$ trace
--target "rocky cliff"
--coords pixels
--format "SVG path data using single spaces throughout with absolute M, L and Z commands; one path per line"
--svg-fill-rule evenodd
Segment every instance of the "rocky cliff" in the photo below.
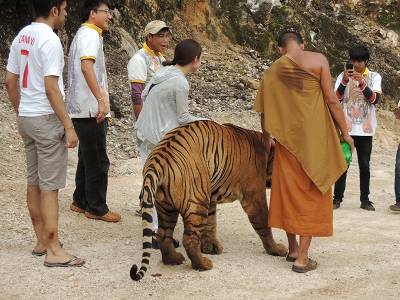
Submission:
M 206 49 L 205 61 L 202 74 L 196 74 L 198 81 L 195 85 L 204 88 L 205 82 L 210 82 L 215 97 L 222 95 L 231 100 L 250 101 L 254 93 L 246 91 L 251 85 L 252 80 L 259 81 L 263 72 L 279 55 L 276 44 L 276 40 L 280 33 L 289 29 L 300 31 L 305 39 L 307 50 L 323 52 L 331 64 L 333 78 L 338 75 L 347 56 L 347 49 L 356 44 L 363 44 L 371 50 L 370 68 L 381 73 L 383 77 L 384 96 L 381 105 L 389 107 L 395 105 L 400 97 L 400 54 L 399 47 L 400 19 L 400 0 L 338 0 L 334 1 L 322 0 L 158 0 L 109 0 L 112 4 L 114 22 L 112 28 L 105 34 L 106 54 L 108 61 L 110 77 L 115 81 L 114 88 L 119 96 L 126 97 L 126 91 L 121 91 L 121 87 L 126 81 L 125 67 L 128 59 L 143 43 L 143 29 L 146 23 L 153 19 L 164 19 L 173 29 L 173 38 L 169 49 L 180 39 L 190 37 L 200 40 Z M 12 38 L 19 29 L 33 20 L 34 15 L 30 0 L 0 0 L 0 17 L 1 33 L 0 55 L 4 64 Z M 81 0 L 68 0 L 68 17 L 65 28 L 59 31 L 66 53 L 75 32 L 80 25 L 79 10 Z M 206 87 L 204 93 L 196 95 L 200 102 L 210 97 L 210 90 Z

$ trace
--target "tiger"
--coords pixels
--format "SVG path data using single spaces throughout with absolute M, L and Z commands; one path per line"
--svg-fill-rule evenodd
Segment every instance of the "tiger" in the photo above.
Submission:
M 153 204 L 157 209 L 159 226 L 156 235 L 164 264 L 175 265 L 182 264 L 185 259 L 182 253 L 176 251 L 172 241 L 175 227 L 180 213 L 184 227 L 182 243 L 190 260 L 193 269 L 201 271 L 210 270 L 213 266 L 210 259 L 202 256 L 201 253 L 210 254 L 221 254 L 223 249 L 216 235 L 216 205 L 239 200 L 254 229 L 259 236 L 267 253 L 276 256 L 286 256 L 287 248 L 282 244 L 277 244 L 268 225 L 268 205 L 266 196 L 267 178 L 267 155 L 262 133 L 242 128 L 232 124 L 221 124 L 208 120 L 202 120 L 179 126 L 165 135 L 150 153 L 143 168 L 143 185 L 139 196 L 142 206 L 143 250 L 140 271 L 135 263 L 131 268 L 130 273 L 131 280 L 140 281 L 147 271 L 150 261 L 152 238 L 152 218 Z

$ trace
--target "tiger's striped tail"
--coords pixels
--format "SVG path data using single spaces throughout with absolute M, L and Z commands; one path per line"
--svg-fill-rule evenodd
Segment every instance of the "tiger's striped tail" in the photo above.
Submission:
M 130 274 L 131 279 L 137 281 L 141 280 L 144 276 L 147 271 L 149 265 L 151 253 L 152 245 L 153 234 L 152 230 L 153 220 L 153 209 L 157 187 L 158 186 L 159 178 L 158 173 L 155 168 L 154 164 L 145 164 L 146 171 L 143 182 L 141 193 L 139 197 L 142 201 L 142 217 L 143 239 L 143 246 L 141 266 L 139 272 L 136 263 L 131 267 Z

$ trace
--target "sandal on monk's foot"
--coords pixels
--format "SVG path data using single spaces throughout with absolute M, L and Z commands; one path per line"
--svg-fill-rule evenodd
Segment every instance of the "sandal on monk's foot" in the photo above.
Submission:
M 291 262 L 295 262 L 296 260 L 296 258 L 289 256 L 289 253 L 286 257 L 286 261 Z
M 296 266 L 294 265 L 292 266 L 292 270 L 298 273 L 305 273 L 309 271 L 315 270 L 317 268 L 318 264 L 317 262 L 309 258 L 309 261 L 307 265 L 303 267 Z

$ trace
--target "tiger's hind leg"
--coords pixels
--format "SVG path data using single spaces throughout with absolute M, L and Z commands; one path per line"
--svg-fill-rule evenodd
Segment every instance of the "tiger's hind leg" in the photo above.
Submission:
M 171 209 L 171 210 L 166 211 L 164 206 L 163 208 L 159 207 L 160 212 L 158 214 L 159 227 L 156 234 L 156 238 L 158 242 L 160 250 L 162 254 L 162 260 L 164 264 L 173 265 L 177 265 L 182 264 L 185 259 L 182 253 L 176 251 L 173 242 L 173 237 L 174 229 L 176 225 L 179 214 L 179 212 Z
M 183 245 L 191 262 L 192 268 L 199 271 L 210 270 L 213 266 L 211 260 L 207 258 L 202 256 L 201 251 L 201 238 L 207 222 L 207 218 L 208 212 L 206 207 L 192 202 L 189 209 L 185 213 L 183 216 L 184 226 Z
M 207 254 L 221 254 L 223 249 L 222 245 L 221 245 L 216 236 L 216 205 L 211 204 L 208 213 L 207 223 L 201 237 L 201 252 Z

